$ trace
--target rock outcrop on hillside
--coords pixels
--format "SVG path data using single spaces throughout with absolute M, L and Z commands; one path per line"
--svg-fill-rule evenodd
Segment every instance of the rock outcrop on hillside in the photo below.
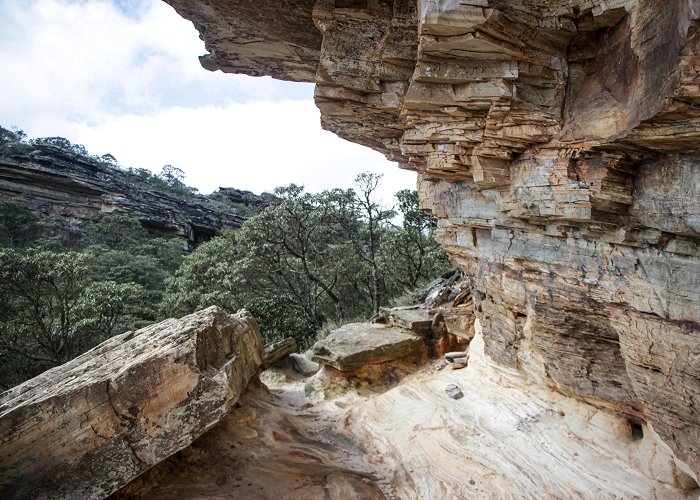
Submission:
M 532 381 L 651 426 L 676 454 L 700 475 L 700 187 L 700 6 L 699 0 L 321 0 L 286 11 L 280 2 L 257 1 L 255 14 L 238 2 L 165 0 L 197 25 L 211 55 L 204 67 L 317 82 L 315 97 L 324 127 L 346 139 L 375 149 L 417 173 L 422 206 L 440 219 L 439 240 L 470 280 L 475 312 L 482 326 L 486 355 L 501 365 L 518 370 Z M 315 73 L 308 58 L 318 46 L 306 43 L 316 35 L 291 31 L 290 26 L 308 26 L 311 19 L 322 37 Z M 285 71 L 289 60 L 303 61 L 303 71 L 291 75 Z M 289 58 L 294 51 L 312 47 L 303 56 Z
M 187 446 L 226 415 L 262 364 L 262 340 L 255 320 L 244 310 L 233 316 L 213 306 L 180 319 L 170 319 L 137 331 L 115 336 L 65 365 L 55 368 L 0 395 L 0 498 L 25 499 L 104 498 L 162 460 Z
M 246 218 L 237 213 L 232 204 L 246 207 L 253 212 L 264 207 L 265 203 L 261 198 L 248 192 L 230 188 L 222 188 L 210 197 L 218 201 L 218 205 L 230 208 L 218 210 L 214 209 L 209 198 L 202 196 L 195 196 L 185 199 L 167 193 L 139 182 L 139 176 L 104 164 L 97 159 L 55 146 L 38 144 L 24 150 L 10 154 L 0 155 L 0 197 L 17 203 L 42 216 L 56 215 L 78 224 L 99 212 L 127 214 L 139 220 L 147 229 L 182 238 L 191 246 L 210 238 L 224 227 L 239 228 Z

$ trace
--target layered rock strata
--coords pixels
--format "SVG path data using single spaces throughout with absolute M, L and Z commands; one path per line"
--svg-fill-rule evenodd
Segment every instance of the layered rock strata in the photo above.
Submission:
M 0 395 L 0 497 L 23 499 L 104 498 L 162 460 L 185 447 L 226 415 L 257 371 L 262 361 L 262 340 L 255 320 L 244 310 L 233 316 L 214 306 L 177 320 L 173 319 L 114 337 L 65 365 L 55 368 Z
M 0 199 L 6 199 L 27 207 L 32 212 L 41 216 L 60 216 L 79 228 L 83 221 L 100 213 L 116 213 L 127 214 L 139 220 L 145 228 L 168 235 L 180 237 L 191 246 L 210 238 L 225 227 L 237 229 L 245 220 L 231 205 L 239 205 L 253 211 L 263 208 L 265 203 L 261 198 L 251 193 L 230 188 L 222 188 L 211 197 L 218 201 L 217 207 L 226 207 L 214 210 L 211 199 L 203 196 L 194 196 L 186 200 L 143 185 L 136 174 L 103 165 L 99 160 L 64 149 L 48 145 L 34 145 L 29 152 L 18 152 L 0 156 Z
M 531 380 L 653 427 L 663 440 L 699 475 L 700 471 L 700 265 L 698 248 L 700 214 L 700 1 L 696 0 L 317 0 L 310 15 L 322 37 L 317 70 L 302 79 L 316 82 L 316 99 L 323 126 L 346 139 L 377 149 L 405 168 L 417 171 L 422 205 L 440 218 L 439 240 L 471 282 L 475 313 L 482 323 L 486 355 L 503 366 L 516 369 Z M 262 26 L 234 1 L 219 19 L 207 15 L 218 0 L 201 0 L 186 7 L 170 1 L 185 16 L 195 21 L 213 54 L 235 53 L 243 42 L 259 40 L 242 29 L 232 40 L 216 35 L 227 26 L 256 26 L 262 41 L 274 34 L 286 43 L 296 43 L 272 18 Z M 278 70 L 283 61 L 274 51 L 263 51 L 252 67 L 217 58 L 226 70 L 287 77 Z M 276 2 L 258 2 L 262 11 L 276 8 Z
M 275 2 L 251 2 L 244 0 L 214 0 L 202 3 L 179 0 L 168 0 L 170 4 L 183 16 L 194 21 L 209 53 L 199 59 L 206 69 L 260 76 L 269 75 L 275 78 L 296 81 L 312 81 L 316 72 L 321 44 L 321 35 L 314 27 L 311 15 L 316 0 L 279 0 Z

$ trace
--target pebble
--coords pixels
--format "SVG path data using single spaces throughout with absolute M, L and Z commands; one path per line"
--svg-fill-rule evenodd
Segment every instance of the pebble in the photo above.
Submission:
M 456 400 L 462 398 L 464 395 L 461 390 L 457 385 L 453 384 L 448 384 L 445 389 L 445 391 L 449 397 Z

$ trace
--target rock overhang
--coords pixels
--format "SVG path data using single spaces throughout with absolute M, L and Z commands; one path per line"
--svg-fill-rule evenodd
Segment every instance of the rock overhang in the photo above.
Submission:
M 699 404 L 700 306 L 697 216 L 700 212 L 700 30 L 698 1 L 618 0 L 508 0 L 391 0 L 295 2 L 294 8 L 275 2 L 257 2 L 254 11 L 244 2 L 219 0 L 169 1 L 182 15 L 194 21 L 213 55 L 203 63 L 208 68 L 316 82 L 315 101 L 321 111 L 322 126 L 351 141 L 371 147 L 419 174 L 420 203 L 439 218 L 439 241 L 471 280 L 476 315 L 483 327 L 486 354 L 503 365 L 521 370 L 535 381 L 633 417 L 649 421 L 680 457 L 700 473 L 700 418 L 694 409 Z

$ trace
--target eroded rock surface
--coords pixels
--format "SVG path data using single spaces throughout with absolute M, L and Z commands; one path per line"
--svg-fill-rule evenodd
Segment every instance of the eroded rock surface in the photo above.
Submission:
M 236 406 L 220 423 L 186 449 L 155 467 L 113 496 L 113 500 L 193 498 L 290 499 L 304 500 L 322 498 L 337 500 L 369 500 L 386 498 L 377 484 L 379 467 L 365 461 L 361 450 L 357 445 L 339 432 L 335 425 L 342 414 L 337 406 L 333 409 L 300 407 L 294 387 L 287 383 L 280 398 L 270 394 L 263 385 L 253 383 Z
M 354 440 L 364 444 L 368 464 L 381 464 L 394 472 L 391 493 L 399 498 L 622 498 L 695 498 L 700 492 L 685 466 L 677 462 L 673 454 L 648 425 L 640 427 L 637 433 L 633 422 L 528 381 L 521 373 L 496 366 L 483 355 L 483 340 L 479 331 L 471 345 L 468 368 L 457 371 L 424 372 L 379 396 L 355 403 L 349 408 L 344 421 Z M 457 386 L 464 396 L 454 400 L 447 391 Z
M 649 426 L 639 424 L 528 381 L 521 373 L 495 365 L 484 356 L 481 332 L 477 329 L 466 370 L 440 370 L 438 364 L 428 364 L 406 376 L 399 385 L 376 387 L 374 391 L 358 392 L 354 386 L 331 397 L 316 399 L 306 394 L 303 381 L 280 380 L 262 375 L 271 392 L 256 383 L 252 384 L 229 415 L 187 449 L 164 461 L 123 489 L 115 498 L 169 499 L 173 498 L 346 499 L 541 498 L 644 498 L 689 499 L 698 497 L 697 484 Z M 461 398 L 451 386 L 459 387 Z
M 38 144 L 26 150 L 0 155 L 0 199 L 7 199 L 26 207 L 32 212 L 43 217 L 59 216 L 69 223 L 73 229 L 79 230 L 80 224 L 100 213 L 126 214 L 140 221 L 145 228 L 164 234 L 181 237 L 191 247 L 212 237 L 225 227 L 236 229 L 246 220 L 231 205 L 239 205 L 255 211 L 264 208 L 265 202 L 262 198 L 249 192 L 230 188 L 222 188 L 209 197 L 194 195 L 187 200 L 144 185 L 138 175 L 112 167 L 105 166 L 97 159 L 54 146 Z M 211 202 L 217 198 L 225 203 Z
M 311 15 L 315 0 L 280 0 L 273 2 L 252 2 L 245 0 L 212 0 L 204 3 L 192 2 L 185 0 L 167 0 L 182 16 L 193 21 L 205 43 L 209 54 L 199 58 L 206 69 L 260 76 L 268 75 L 281 79 L 297 81 L 314 81 L 321 45 L 321 35 L 314 27 Z
M 333 331 L 326 338 L 314 344 L 312 360 L 326 366 L 330 366 L 341 371 L 354 371 L 368 365 L 379 364 L 410 357 L 419 358 L 427 352 L 427 347 L 424 339 L 403 328 L 397 327 L 389 327 L 381 324 L 361 323 L 353 323 L 341 327 Z
M 260 366 L 262 358 L 262 340 L 255 320 L 244 310 L 233 316 L 214 306 L 179 319 L 170 319 L 143 329 L 114 337 L 69 363 L 53 369 L 0 395 L 0 497 L 23 499 L 102 498 L 124 485 L 146 470 L 189 444 L 227 414 Z
M 650 424 L 678 455 L 700 474 L 700 262 L 698 252 L 700 204 L 700 1 L 696 0 L 361 0 L 317 0 L 310 15 L 322 37 L 316 76 L 316 100 L 324 127 L 349 140 L 372 147 L 418 173 L 421 204 L 440 218 L 439 240 L 470 280 L 474 311 L 483 326 L 486 355 L 498 363 L 520 371 L 533 381 Z M 237 43 L 206 34 L 223 29 L 227 22 L 205 15 L 218 0 L 191 2 L 185 15 L 196 21 L 213 54 L 237 50 Z M 251 73 L 278 75 L 281 58 L 259 59 Z M 236 25 L 256 25 L 233 2 L 227 16 L 238 16 Z M 263 10 L 275 8 L 276 2 L 258 2 Z M 234 62 L 228 70 L 250 71 Z M 275 28 L 272 16 L 265 29 Z

